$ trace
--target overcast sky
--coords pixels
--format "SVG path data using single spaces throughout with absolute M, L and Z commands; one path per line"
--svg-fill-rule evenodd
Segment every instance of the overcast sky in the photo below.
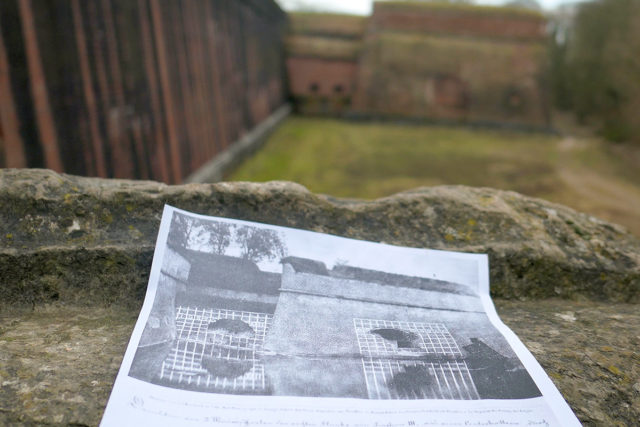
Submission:
M 291 9 L 301 4 L 309 5 L 320 10 L 347 13 L 366 15 L 370 13 L 373 0 L 275 0 L 286 10 Z M 563 3 L 574 3 L 580 0 L 537 0 L 542 7 L 550 10 Z M 477 0 L 474 2 L 478 4 L 495 5 L 500 5 L 509 1 L 507 0 Z

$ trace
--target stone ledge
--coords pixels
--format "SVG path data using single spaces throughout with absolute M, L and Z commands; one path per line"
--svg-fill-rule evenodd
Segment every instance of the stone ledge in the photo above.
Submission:
M 113 304 L 136 307 L 144 293 L 162 209 L 165 203 L 199 213 L 263 222 L 400 245 L 448 250 L 489 253 L 492 293 L 495 297 L 520 299 L 557 297 L 627 302 L 640 302 L 640 240 L 620 227 L 559 205 L 505 191 L 457 186 L 424 188 L 369 202 L 336 199 L 310 193 L 304 187 L 288 182 L 195 184 L 169 186 L 154 182 L 96 179 L 62 175 L 46 170 L 6 170 L 0 170 L 0 282 L 4 292 L 0 305 L 33 305 L 50 301 L 73 302 L 105 306 Z
M 95 425 L 100 421 L 138 312 L 117 307 L 107 308 L 56 304 L 39 306 L 34 310 L 9 311 L 0 316 L 0 425 L 34 424 L 73 425 Z M 501 318 L 521 339 L 539 361 L 584 425 L 633 425 L 640 417 L 640 312 L 637 305 L 586 301 L 568 303 L 564 300 L 552 299 L 525 302 L 498 300 L 496 305 Z
M 0 424 L 94 425 L 99 422 L 144 295 L 162 208 L 165 203 L 195 212 L 275 224 L 400 245 L 489 253 L 493 296 L 525 301 L 497 299 L 498 311 L 539 360 L 585 425 L 630 425 L 640 419 L 640 317 L 637 304 L 640 300 L 640 241 L 620 227 L 558 205 L 512 193 L 485 188 L 439 187 L 420 189 L 371 202 L 344 200 L 312 194 L 298 184 L 278 182 L 264 184 L 230 183 L 167 186 L 159 183 L 81 178 L 42 170 L 0 170 L 0 313 Z M 563 297 L 572 301 L 548 298 Z

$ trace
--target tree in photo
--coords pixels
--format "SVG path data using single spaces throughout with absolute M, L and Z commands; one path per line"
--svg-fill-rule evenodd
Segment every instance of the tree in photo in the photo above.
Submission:
M 171 223 L 167 243 L 169 246 L 177 249 L 185 249 L 188 247 L 193 234 L 197 228 L 196 219 L 190 217 L 174 211 Z
M 242 258 L 250 260 L 256 263 L 263 260 L 273 260 L 278 258 L 282 258 L 285 254 L 286 250 L 284 243 L 276 231 L 247 226 L 239 226 L 235 233 L 235 241 L 240 246 Z
M 208 233 L 208 245 L 213 253 L 221 255 L 224 255 L 232 240 L 232 225 L 227 223 L 214 221 L 216 222 L 209 222 L 203 225 L 203 233 Z

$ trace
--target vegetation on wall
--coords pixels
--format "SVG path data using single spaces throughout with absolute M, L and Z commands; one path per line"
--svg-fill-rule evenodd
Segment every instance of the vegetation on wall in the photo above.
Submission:
M 409 11 L 423 9 L 428 9 L 432 11 L 440 10 L 445 13 L 462 13 L 474 15 L 478 15 L 501 16 L 515 18 L 531 18 L 540 20 L 544 19 L 544 15 L 540 11 L 516 5 L 507 5 L 502 7 L 498 7 L 491 5 L 480 5 L 470 1 L 434 1 L 419 2 L 413 1 L 403 1 L 381 2 L 374 3 L 377 10 L 405 10 Z
M 286 50 L 288 55 L 294 57 L 309 57 L 355 61 L 359 55 L 362 44 L 359 40 L 342 39 L 334 37 L 323 37 L 300 35 L 293 35 L 286 38 Z
M 289 23 L 291 32 L 295 34 L 324 35 L 329 35 L 334 37 L 355 38 L 359 38 L 363 36 L 367 25 L 368 18 L 360 16 L 341 14 L 313 12 L 295 12 L 289 14 Z

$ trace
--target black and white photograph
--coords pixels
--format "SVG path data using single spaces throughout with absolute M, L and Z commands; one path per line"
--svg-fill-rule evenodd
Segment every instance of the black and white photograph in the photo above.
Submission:
M 154 299 L 127 376 L 155 385 L 178 390 L 232 395 L 287 396 L 381 400 L 496 400 L 530 399 L 543 395 L 502 333 L 491 323 L 480 298 L 477 282 L 465 279 L 465 270 L 478 271 L 469 259 L 452 260 L 449 264 L 420 262 L 388 249 L 393 256 L 381 256 L 381 251 L 366 252 L 339 244 L 338 237 L 246 222 L 200 217 L 174 209 L 164 247 Z

